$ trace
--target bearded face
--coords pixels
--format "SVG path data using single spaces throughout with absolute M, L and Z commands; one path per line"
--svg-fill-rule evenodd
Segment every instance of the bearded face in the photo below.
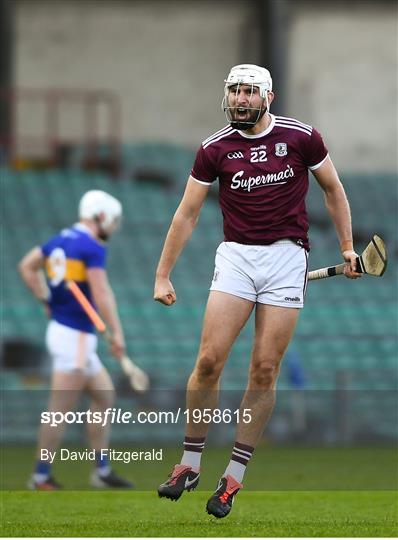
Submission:
M 265 98 L 260 96 L 259 88 L 251 84 L 237 84 L 228 88 L 227 94 L 224 99 L 223 107 L 226 113 L 229 122 L 234 129 L 244 130 L 251 129 L 257 123 L 267 110 L 267 104 Z

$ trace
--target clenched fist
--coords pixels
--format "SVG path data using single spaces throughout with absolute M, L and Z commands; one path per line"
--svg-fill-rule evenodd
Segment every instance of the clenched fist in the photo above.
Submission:
M 171 282 L 168 278 L 157 277 L 155 282 L 154 293 L 154 300 L 160 302 L 166 306 L 170 306 L 175 303 L 177 299 L 175 291 Z

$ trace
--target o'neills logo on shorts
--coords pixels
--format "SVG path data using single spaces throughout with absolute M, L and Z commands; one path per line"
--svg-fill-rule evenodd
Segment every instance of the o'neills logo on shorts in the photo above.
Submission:
M 240 188 L 248 192 L 252 190 L 266 185 L 285 184 L 287 181 L 287 179 L 294 176 L 294 172 L 293 168 L 289 165 L 287 165 L 286 169 L 277 173 L 269 173 L 265 175 L 259 175 L 255 177 L 242 178 L 244 174 L 244 171 L 240 171 L 235 174 L 232 178 L 231 188 L 236 190 Z

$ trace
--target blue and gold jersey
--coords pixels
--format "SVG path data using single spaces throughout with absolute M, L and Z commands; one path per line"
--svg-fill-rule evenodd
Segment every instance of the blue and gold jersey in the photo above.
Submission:
M 51 292 L 51 298 L 49 305 L 51 310 L 52 318 L 61 324 L 81 331 L 93 333 L 94 327 L 87 315 L 65 285 L 66 281 L 71 280 L 75 281 L 92 304 L 93 302 L 91 292 L 87 280 L 87 268 L 105 268 L 106 256 L 106 248 L 95 239 L 84 225 L 78 223 L 70 228 L 62 230 L 61 233 L 52 238 L 48 242 L 41 246 L 42 252 L 45 258 L 45 269 L 47 281 Z

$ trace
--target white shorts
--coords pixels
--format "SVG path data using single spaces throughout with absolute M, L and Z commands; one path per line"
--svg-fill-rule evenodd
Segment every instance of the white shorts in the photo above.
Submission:
M 54 371 L 67 372 L 71 372 L 75 370 L 82 370 L 87 376 L 95 376 L 103 367 L 96 351 L 97 347 L 97 335 L 73 329 L 52 320 L 47 327 L 46 338 L 46 346 L 52 358 Z
M 233 242 L 222 242 L 217 250 L 215 260 L 215 271 L 210 290 L 224 292 L 255 302 L 284 307 L 303 308 L 307 282 L 308 266 L 308 255 L 306 250 L 292 241 L 287 239 L 278 241 L 269 245 L 245 245 Z

